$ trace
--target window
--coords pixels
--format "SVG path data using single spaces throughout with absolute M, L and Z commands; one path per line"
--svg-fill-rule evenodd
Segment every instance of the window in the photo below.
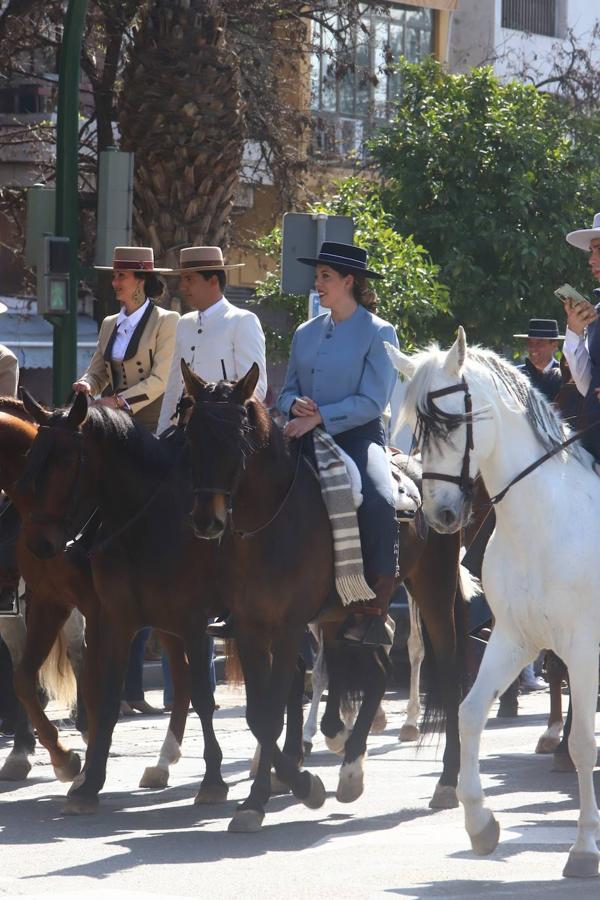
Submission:
M 402 55 L 412 62 L 420 60 L 433 51 L 433 14 L 431 10 L 392 5 L 387 15 L 365 4 L 362 19 L 365 29 L 357 28 L 353 34 L 346 37 L 343 52 L 336 45 L 336 37 L 325 27 L 316 27 L 313 33 L 313 54 L 311 66 L 311 107 L 316 119 L 314 149 L 320 155 L 335 157 L 361 154 L 363 139 L 380 123 L 389 118 L 393 102 L 398 96 L 400 87 L 398 74 L 393 71 L 393 65 Z M 332 13 L 331 24 L 335 30 L 338 18 Z
M 0 114 L 23 115 L 45 113 L 48 108 L 48 98 L 50 91 L 44 86 L 37 84 L 30 84 L 0 89 Z
M 502 17 L 501 21 L 502 27 L 515 30 L 554 37 L 558 36 L 557 29 L 556 0 L 502 0 Z

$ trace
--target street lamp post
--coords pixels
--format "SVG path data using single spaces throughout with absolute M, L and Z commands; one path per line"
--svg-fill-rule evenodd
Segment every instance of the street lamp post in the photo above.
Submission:
M 79 276 L 78 251 L 79 221 L 78 188 L 79 114 L 80 60 L 88 0 L 69 0 L 60 52 L 57 140 L 56 210 L 55 235 L 69 237 L 68 310 L 67 315 L 47 317 L 54 327 L 53 344 L 53 402 L 58 405 L 65 403 L 76 375 L 77 329 L 77 292 Z

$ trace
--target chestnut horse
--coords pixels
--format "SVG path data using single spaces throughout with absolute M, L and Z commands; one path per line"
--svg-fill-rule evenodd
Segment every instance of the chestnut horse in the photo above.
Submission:
M 213 730 L 214 699 L 209 683 L 207 617 L 220 613 L 219 590 L 214 577 L 215 546 L 196 540 L 188 524 L 192 498 L 185 448 L 177 441 L 160 441 L 122 412 L 88 407 L 85 395 L 78 395 L 70 411 L 47 412 L 29 398 L 26 404 L 41 426 L 24 480 L 35 487 L 35 509 L 25 522 L 26 545 L 33 553 L 47 558 L 63 553 L 69 534 L 68 521 L 74 499 L 90 498 L 97 505 L 102 524 L 89 555 L 94 586 L 100 602 L 95 622 L 97 647 L 93 680 L 88 686 L 91 706 L 98 711 L 96 725 L 90 736 L 84 769 L 69 792 L 66 812 L 83 813 L 95 810 L 104 781 L 112 734 L 118 716 L 120 695 L 131 639 L 140 626 L 150 625 L 183 641 L 190 666 L 191 700 L 202 722 L 206 770 L 195 803 L 211 803 L 226 799 L 229 788 L 221 777 L 222 754 Z M 301 721 L 289 741 L 301 749 Z M 300 706 L 303 681 L 298 674 L 295 703 Z
M 283 702 L 307 622 L 337 620 L 337 624 L 325 625 L 324 634 L 329 682 L 327 707 L 321 726 L 331 745 L 337 742 L 344 755 L 336 797 L 343 801 L 353 800 L 362 793 L 364 760 L 367 736 L 385 689 L 387 662 L 382 647 L 350 647 L 333 639 L 348 611 L 341 607 L 334 588 L 331 529 L 317 480 L 303 458 L 297 442 L 289 446 L 261 403 L 252 397 L 259 369 L 255 366 L 235 384 L 224 382 L 208 385 L 182 363 L 185 385 L 191 401 L 186 431 L 190 443 L 194 501 L 191 519 L 196 536 L 219 541 L 217 572 L 223 595 L 234 614 L 237 642 L 247 690 L 247 721 L 262 750 L 255 783 L 230 826 L 237 830 L 256 830 L 261 824 L 269 794 L 270 764 L 283 723 Z M 427 539 L 429 554 L 418 583 L 410 579 L 413 561 L 408 556 L 422 552 L 423 539 L 402 561 L 412 595 L 418 605 L 436 653 L 438 694 L 448 712 L 448 736 L 442 776 L 432 806 L 456 806 L 455 788 L 458 770 L 458 740 L 457 717 L 461 683 L 459 672 L 455 610 L 457 598 L 460 535 L 441 536 L 431 531 Z M 335 675 L 342 670 L 345 676 L 363 675 L 362 684 L 356 678 L 349 689 L 362 689 L 362 701 L 352 733 L 347 732 L 339 714 L 343 690 L 349 685 Z M 305 798 L 297 772 L 288 767 L 283 776 L 297 796 Z M 444 610 L 439 610 L 440 592 Z
M 37 691 L 38 675 L 60 632 L 76 608 L 86 617 L 87 663 L 84 667 L 84 683 L 94 679 L 93 659 L 95 654 L 99 602 L 92 583 L 90 567 L 85 553 L 79 545 L 73 545 L 53 558 L 39 559 L 28 549 L 22 531 L 17 542 L 17 566 L 28 586 L 27 630 L 22 654 L 15 668 L 14 680 L 17 693 L 37 733 L 39 741 L 48 751 L 56 776 L 62 781 L 72 781 L 79 772 L 81 765 L 77 754 L 63 745 L 56 728 L 48 719 L 41 705 Z M 32 498 L 22 483 L 27 457 L 36 437 L 37 427 L 18 400 L 0 400 L 0 487 L 9 495 L 22 519 L 28 520 L 32 514 Z M 184 731 L 189 703 L 189 691 L 187 687 L 187 666 L 181 643 L 169 635 L 163 635 L 173 672 L 175 700 L 167 737 L 157 767 L 147 769 L 142 777 L 141 786 L 160 787 L 167 784 L 169 762 L 175 762 L 178 757 L 170 752 L 176 738 L 180 741 Z M 9 757 L 10 765 L 6 775 L 12 779 L 25 778 L 31 766 L 27 758 L 34 748 L 33 732 L 30 738 Z M 95 727 L 95 710 L 92 691 L 88 686 L 84 699 L 89 715 L 89 732 L 91 737 Z M 72 506 L 74 534 L 83 520 L 80 511 Z

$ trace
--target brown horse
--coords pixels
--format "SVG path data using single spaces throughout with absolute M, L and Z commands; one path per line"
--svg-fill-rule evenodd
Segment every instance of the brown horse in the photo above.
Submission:
M 31 452 L 25 482 L 34 488 L 35 508 L 25 521 L 26 544 L 34 554 L 49 558 L 64 551 L 73 499 L 91 498 L 98 506 L 102 525 L 90 552 L 92 579 L 100 602 L 95 624 L 96 647 L 94 677 L 87 684 L 90 705 L 98 711 L 96 727 L 91 730 L 84 769 L 68 794 L 67 812 L 77 813 L 95 811 L 106 773 L 106 765 L 113 729 L 118 717 L 120 694 L 131 638 L 140 627 L 147 624 L 182 639 L 190 666 L 192 703 L 202 722 L 206 771 L 195 802 L 210 803 L 227 798 L 228 787 L 221 777 L 222 754 L 213 731 L 214 698 L 209 683 L 207 617 L 220 613 L 219 587 L 214 574 L 216 546 L 195 540 L 188 522 L 192 499 L 185 449 L 175 441 L 157 441 L 147 430 L 135 424 L 127 414 L 98 408 L 88 410 L 86 398 L 79 394 L 70 411 L 48 413 L 30 399 L 26 403 L 42 426 Z M 294 681 L 296 705 L 300 706 L 303 681 L 299 676 Z M 301 748 L 301 721 L 296 734 L 289 734 L 290 744 Z
M 318 483 L 296 447 L 289 447 L 262 405 L 252 397 L 258 371 L 255 365 L 240 382 L 208 385 L 182 364 L 186 389 L 192 401 L 186 430 L 191 450 L 194 503 L 191 518 L 194 531 L 199 538 L 219 540 L 218 579 L 235 619 L 237 640 L 247 691 L 247 722 L 261 746 L 260 764 L 252 790 L 231 824 L 234 829 L 254 830 L 260 826 L 269 794 L 269 769 L 283 721 L 283 700 L 306 623 L 317 618 L 339 622 L 325 629 L 326 657 L 329 676 L 328 703 L 321 727 L 326 736 L 343 744 L 344 758 L 337 793 L 338 800 L 354 800 L 362 791 L 366 739 L 386 686 L 386 659 L 381 647 L 350 649 L 332 639 L 347 613 L 338 603 L 333 582 L 331 530 Z M 413 577 L 414 556 L 422 555 L 423 540 L 405 556 L 403 574 L 423 617 L 436 651 L 437 674 L 448 716 L 448 739 L 444 761 L 444 772 L 433 805 L 456 805 L 455 787 L 458 770 L 458 705 L 460 696 L 455 619 L 460 535 L 446 536 L 430 533 L 418 580 Z M 339 714 L 344 679 L 335 676 L 338 670 L 353 678 L 349 690 L 362 688 L 362 701 L 352 733 L 346 733 Z M 304 798 L 301 779 L 307 775 L 283 766 L 284 778 L 297 796 Z
M 17 543 L 17 565 L 28 586 L 27 631 L 23 653 L 14 673 L 15 687 L 42 744 L 48 751 L 57 779 L 71 782 L 80 771 L 79 756 L 61 743 L 57 729 L 48 719 L 40 703 L 37 690 L 38 674 L 60 631 L 74 609 L 78 609 L 87 619 L 87 664 L 84 668 L 84 683 L 93 679 L 99 603 L 92 582 L 89 563 L 84 552 L 77 546 L 72 546 L 52 559 L 39 559 L 29 550 L 22 532 Z M 26 519 L 32 515 L 32 499 L 29 493 L 16 487 L 24 474 L 27 456 L 36 438 L 37 428 L 20 402 L 12 400 L 1 400 L 0 406 L 0 487 L 9 495 L 22 519 Z M 165 644 L 173 671 L 175 695 L 174 709 L 169 724 L 169 731 L 158 767 L 146 769 L 140 786 L 162 787 L 167 783 L 169 762 L 175 762 L 178 756 L 169 751 L 175 741 L 179 743 L 183 735 L 189 702 L 187 666 L 181 643 L 169 635 L 165 635 Z M 12 761 L 9 774 L 12 779 L 26 777 L 30 767 L 25 751 Z M 95 727 L 95 712 L 92 691 L 88 688 L 83 690 L 89 717 L 90 737 Z M 33 752 L 32 742 L 26 749 Z M 75 510 L 75 522 L 80 517 Z

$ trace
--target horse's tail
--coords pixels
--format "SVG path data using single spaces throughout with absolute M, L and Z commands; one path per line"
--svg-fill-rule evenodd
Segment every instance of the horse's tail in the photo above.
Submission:
M 436 656 L 431 638 L 422 617 L 421 622 L 424 646 L 424 657 L 423 666 L 425 689 L 425 706 L 422 719 L 421 733 L 423 738 L 427 734 L 444 732 L 446 725 L 446 705 L 448 701 L 448 687 L 454 685 L 458 703 L 466 694 L 467 676 L 468 602 L 481 590 L 478 580 L 472 576 L 468 570 L 461 564 L 453 606 L 453 616 L 455 639 L 455 653 L 441 660 Z
M 71 643 L 69 631 L 70 626 L 68 621 L 61 629 L 50 651 L 39 672 L 39 678 L 40 684 L 51 700 L 55 701 L 62 707 L 72 711 L 76 703 L 77 695 L 77 688 L 76 677 L 68 653 Z
M 237 649 L 237 642 L 234 640 L 224 640 L 225 650 L 225 678 L 227 683 L 233 686 L 238 687 L 244 684 L 244 680 L 242 668 Z

